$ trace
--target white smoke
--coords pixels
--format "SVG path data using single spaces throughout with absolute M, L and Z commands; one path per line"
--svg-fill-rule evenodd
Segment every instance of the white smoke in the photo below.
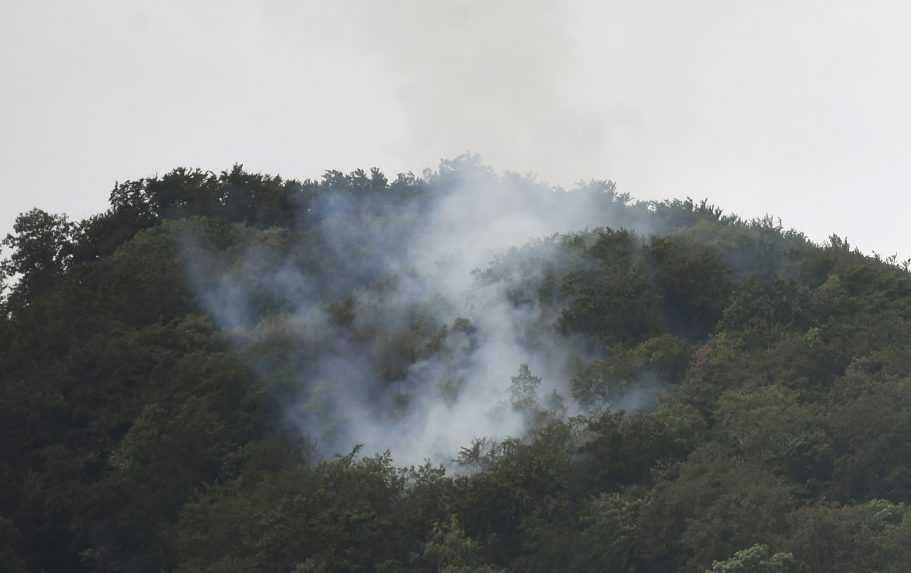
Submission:
M 509 298 L 510 281 L 482 281 L 477 272 L 510 249 L 556 234 L 615 224 L 607 185 L 594 186 L 602 191 L 567 192 L 512 175 L 497 176 L 468 157 L 457 160 L 469 165 L 454 175 L 445 161 L 427 193 L 437 194 L 390 208 L 381 198 L 327 192 L 310 211 L 320 213 L 316 229 L 294 239 L 281 262 L 258 246 L 241 255 L 228 271 L 213 277 L 203 249 L 192 249 L 190 268 L 204 305 L 220 326 L 244 337 L 267 337 L 276 328 L 293 339 L 291 351 L 305 354 L 294 374 L 301 398 L 288 406 L 288 418 L 315 442 L 322 455 L 346 453 L 358 443 L 368 452 L 390 450 L 398 463 L 450 460 L 474 438 L 521 436 L 527 419 L 508 407 L 508 386 L 522 363 L 543 379 L 542 398 L 554 389 L 566 396 L 568 364 L 584 349 L 557 332 L 552 318 L 533 299 L 519 305 Z M 439 349 L 414 361 L 392 384 L 381 375 L 396 335 L 420 328 L 446 325 L 449 330 Z M 341 327 L 326 309 L 350 291 L 350 327 Z M 278 327 L 275 313 L 261 313 L 255 306 L 253 293 L 267 291 L 283 309 Z M 389 277 L 387 285 L 365 284 L 362 277 Z M 321 265 L 302 265 L 294 260 L 316 257 Z M 256 364 L 260 376 L 273 376 L 268 365 Z M 470 327 L 454 328 L 457 319 L 470 320 Z M 525 270 L 540 273 L 540 261 Z M 306 241 L 317 234 L 320 242 Z

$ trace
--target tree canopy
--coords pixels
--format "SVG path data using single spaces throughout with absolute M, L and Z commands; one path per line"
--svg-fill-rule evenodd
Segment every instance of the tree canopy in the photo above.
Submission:
M 907 263 L 862 254 L 837 235 L 820 245 L 768 218 L 746 221 L 703 201 L 638 202 L 605 181 L 585 182 L 566 192 L 517 175 L 497 175 L 472 156 L 442 162 L 437 171 L 388 177 L 379 170 L 327 171 L 322 179 L 301 181 L 247 172 L 239 165 L 219 174 L 190 168 L 114 186 L 108 210 L 81 221 L 35 209 L 19 216 L 3 244 L 0 275 L 0 569 L 12 571 L 135 572 L 550 572 L 904 572 L 911 562 L 911 280 Z M 466 306 L 454 304 L 452 264 L 432 268 L 446 280 L 426 286 L 425 237 L 450 237 L 441 252 L 462 249 L 477 235 L 448 236 L 446 224 L 485 225 L 492 210 L 522 203 L 553 217 L 578 217 L 586 225 L 495 253 L 466 279 Z M 478 435 L 452 449 L 449 459 L 403 464 L 395 456 L 426 424 L 478 424 L 483 414 L 513 425 L 508 435 Z M 498 398 L 483 394 L 476 377 L 516 355 L 502 370 Z M 383 424 L 416 432 L 369 451 L 358 447 L 361 435 L 393 439 Z M 497 307 L 478 301 L 481 293 L 496 293 Z M 478 189 L 505 189 L 505 195 L 469 194 Z

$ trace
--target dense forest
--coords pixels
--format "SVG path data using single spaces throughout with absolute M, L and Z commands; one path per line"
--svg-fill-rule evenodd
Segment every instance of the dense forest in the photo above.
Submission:
M 20 215 L 3 243 L 0 294 L 0 570 L 14 572 L 401 572 L 846 573 L 911 571 L 911 279 L 907 262 L 863 254 L 836 235 L 821 245 L 769 218 L 742 220 L 703 200 L 635 201 L 609 181 L 582 182 L 566 191 L 521 175 L 496 173 L 472 156 L 462 156 L 425 172 L 388 178 L 380 170 L 328 171 L 321 179 L 300 181 L 247 172 L 240 165 L 221 173 L 181 168 L 161 176 L 116 184 L 106 211 L 81 221 L 35 209 Z

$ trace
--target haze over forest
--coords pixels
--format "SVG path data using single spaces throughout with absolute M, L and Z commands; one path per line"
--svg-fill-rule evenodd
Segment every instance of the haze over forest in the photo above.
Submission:
M 3 244 L 0 338 L 0 555 L 7 570 L 100 572 L 407 571 L 482 573 L 515 571 L 724 572 L 904 572 L 911 561 L 911 450 L 906 436 L 911 429 L 911 275 L 908 261 L 864 255 L 836 234 L 819 244 L 769 218 L 745 220 L 703 200 L 636 201 L 607 180 L 593 180 L 566 190 L 488 168 L 477 156 L 462 155 L 420 175 L 387 176 L 380 170 L 328 171 L 317 181 L 250 173 L 238 165 L 219 173 L 180 168 L 158 177 L 122 182 L 111 191 L 109 209 L 81 221 L 36 209 L 22 213 Z
M 906 73 L 911 5 L 902 2 L 784 1 L 331 0 L 97 0 L 90 2 L 6 2 L 0 27 L 0 573 L 911 573 L 911 161 L 911 75 Z

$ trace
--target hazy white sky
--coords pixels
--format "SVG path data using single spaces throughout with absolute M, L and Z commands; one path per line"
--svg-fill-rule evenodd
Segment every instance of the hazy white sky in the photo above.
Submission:
M 545 0 L 326 0 L 85 1 L 0 0 L 0 235 L 8 231 L 16 214 L 34 206 L 80 218 L 103 209 L 114 180 L 139 178 L 183 165 L 220 171 L 239 161 L 250 169 L 301 178 L 319 176 L 324 170 L 379 166 L 388 173 L 434 167 L 439 160 L 471 149 L 499 170 L 531 171 L 550 182 L 567 186 L 578 179 L 611 178 L 636 198 L 703 197 L 747 217 L 770 213 L 819 240 L 835 231 L 866 250 L 911 255 L 911 76 L 909 72 L 911 3 L 903 2 L 735 0 L 566 2 Z

